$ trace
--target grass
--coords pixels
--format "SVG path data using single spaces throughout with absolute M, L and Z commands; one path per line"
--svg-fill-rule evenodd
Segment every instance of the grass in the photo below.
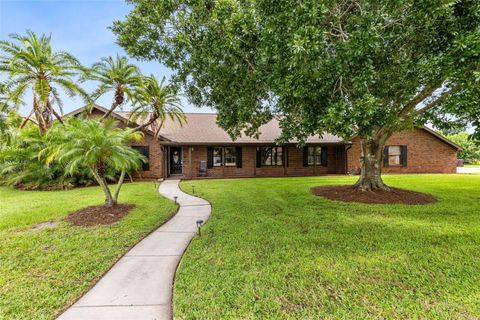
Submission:
M 120 195 L 120 203 L 136 203 L 136 208 L 120 221 L 109 226 L 102 226 L 89 228 L 73 226 L 62 220 L 70 212 L 90 205 L 103 204 L 103 192 L 97 187 L 83 188 L 67 191 L 51 191 L 45 192 L 19 191 L 0 186 L 0 319 L 53 319 L 58 312 L 73 302 L 109 269 L 114 262 L 143 237 L 167 219 L 176 210 L 173 202 L 159 196 L 152 183 L 125 184 Z M 31 231 L 32 226 L 45 221 L 59 221 L 58 227 L 39 231 Z
M 465 164 L 464 167 L 471 168 L 480 168 L 480 164 Z
M 189 192 L 193 183 L 197 193 L 211 201 L 214 212 L 202 231 L 202 236 L 194 239 L 181 262 L 175 281 L 174 310 L 176 318 L 183 319 L 477 319 L 480 315 L 480 271 L 480 176 L 444 175 L 389 175 L 384 178 L 392 186 L 433 194 L 439 199 L 439 203 L 422 206 L 390 205 L 375 205 L 335 202 L 311 195 L 310 188 L 318 185 L 354 183 L 354 177 L 328 177 L 210 180 L 183 182 L 181 187 Z

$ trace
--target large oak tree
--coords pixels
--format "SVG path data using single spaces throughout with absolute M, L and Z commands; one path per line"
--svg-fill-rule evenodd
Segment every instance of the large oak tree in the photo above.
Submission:
M 458 127 L 470 122 L 478 129 L 480 114 L 479 102 L 480 2 L 475 0 L 324 0 L 217 0 L 164 1 L 130 0 L 135 7 L 125 20 L 115 22 L 113 28 L 120 44 L 133 56 L 149 60 L 157 59 L 174 70 L 174 81 L 184 86 L 192 103 L 217 108 L 219 124 L 235 138 L 243 131 L 254 136 L 259 126 L 278 115 L 284 133 L 280 142 L 295 138 L 303 142 L 307 136 L 328 131 L 349 139 L 358 135 L 362 144 L 362 173 L 356 187 L 362 190 L 386 188 L 380 176 L 384 144 L 394 132 L 431 122 L 439 128 Z

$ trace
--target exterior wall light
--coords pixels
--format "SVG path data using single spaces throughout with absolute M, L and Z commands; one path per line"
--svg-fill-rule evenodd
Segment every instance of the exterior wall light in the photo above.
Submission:
M 196 223 L 198 230 L 198 234 L 200 237 L 201 233 L 201 227 L 204 222 L 204 221 L 200 219 L 196 221 Z

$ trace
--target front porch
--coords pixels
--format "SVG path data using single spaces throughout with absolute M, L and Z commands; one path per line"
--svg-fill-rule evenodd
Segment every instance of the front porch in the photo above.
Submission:
M 279 146 L 273 145 L 210 145 L 173 145 L 165 146 L 165 177 L 175 176 L 186 179 L 205 178 L 240 177 L 312 176 L 317 175 L 340 174 L 346 174 L 346 154 L 345 150 L 348 146 L 344 144 L 308 145 L 303 148 L 299 148 L 294 145 Z

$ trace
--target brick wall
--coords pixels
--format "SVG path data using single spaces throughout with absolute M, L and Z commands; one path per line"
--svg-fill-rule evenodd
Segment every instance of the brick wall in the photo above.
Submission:
M 393 134 L 391 138 L 387 141 L 387 145 L 407 145 L 407 166 L 392 166 L 382 167 L 382 173 L 456 173 L 456 167 L 457 150 L 425 130 L 421 129 L 417 129 L 410 131 L 404 131 Z M 356 137 L 352 142 L 352 147 L 347 151 L 348 173 L 358 173 L 360 169 L 360 158 L 361 154 L 360 139 Z
M 303 167 L 303 150 L 295 147 L 288 147 L 288 166 L 264 166 L 257 168 L 255 158 L 256 150 L 256 146 L 242 146 L 242 169 L 235 166 L 220 166 L 207 169 L 207 177 L 241 177 L 264 176 L 298 176 L 317 175 L 338 173 L 340 169 L 342 174 L 344 168 L 343 164 L 338 165 L 336 156 L 337 152 L 334 146 L 328 148 L 328 166 L 315 166 Z M 207 161 L 207 146 L 183 146 L 183 175 L 187 178 L 194 177 L 198 177 L 200 161 Z

